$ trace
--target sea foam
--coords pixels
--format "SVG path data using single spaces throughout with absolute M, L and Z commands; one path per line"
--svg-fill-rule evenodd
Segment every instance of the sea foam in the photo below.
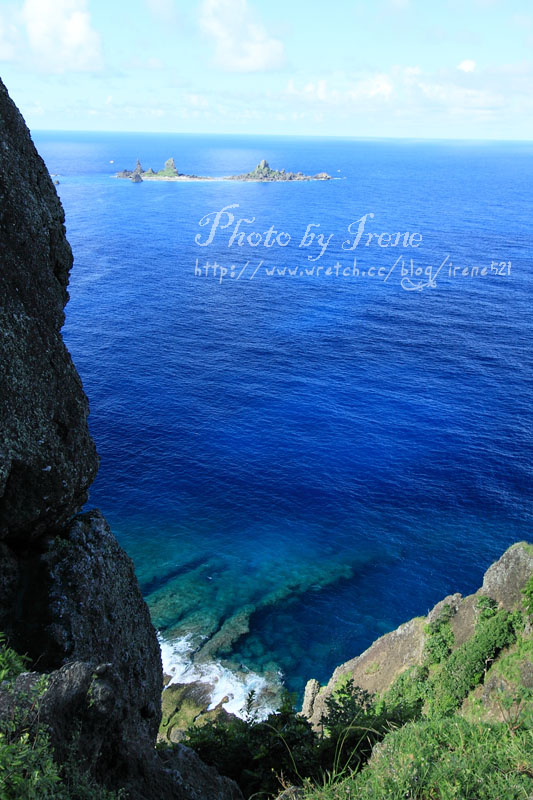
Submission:
M 279 697 L 282 687 L 280 673 L 273 681 L 253 671 L 237 672 L 216 661 L 197 663 L 193 662 L 194 647 L 189 636 L 185 636 L 173 641 L 169 641 L 158 635 L 164 674 L 171 678 L 167 685 L 200 682 L 213 687 L 210 696 L 211 701 L 208 710 L 212 710 L 221 704 L 226 711 L 242 718 L 246 716 L 245 707 L 250 690 L 255 692 L 254 710 L 258 719 L 264 719 L 277 708 L 276 697 Z

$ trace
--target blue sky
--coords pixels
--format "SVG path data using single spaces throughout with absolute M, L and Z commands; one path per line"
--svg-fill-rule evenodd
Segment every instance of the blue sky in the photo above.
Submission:
M 107 0 L 0 0 L 0 74 L 31 128 L 42 129 L 236 133 L 442 138 L 533 139 L 533 4 L 531 0 L 358 0 L 306 0 Z

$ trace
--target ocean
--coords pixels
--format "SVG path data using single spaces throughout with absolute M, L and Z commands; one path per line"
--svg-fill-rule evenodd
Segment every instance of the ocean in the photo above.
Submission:
M 178 681 L 206 680 L 213 685 L 213 704 L 228 696 L 227 709 L 239 711 L 250 688 L 257 690 L 264 708 L 275 705 L 281 684 L 301 698 L 306 679 L 327 680 L 337 665 L 363 651 L 374 639 L 412 617 L 423 614 L 448 593 L 477 590 L 485 570 L 513 542 L 531 537 L 532 349 L 533 144 L 473 142 L 33 132 L 34 140 L 51 173 L 56 173 L 74 259 L 64 335 L 90 399 L 90 425 L 102 462 L 87 506 L 100 508 L 132 560 L 161 641 L 165 669 Z M 332 181 L 258 183 L 212 182 L 132 182 L 111 177 L 117 170 L 141 165 L 158 169 L 172 155 L 180 172 L 218 177 L 250 171 L 264 157 L 273 168 L 309 174 L 327 171 Z

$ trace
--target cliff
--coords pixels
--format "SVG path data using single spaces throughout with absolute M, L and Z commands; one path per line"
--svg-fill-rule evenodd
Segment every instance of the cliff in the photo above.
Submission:
M 533 574 L 533 547 L 526 543 L 517 543 L 510 548 L 485 573 L 483 584 L 475 594 L 463 597 L 458 592 L 443 599 L 426 616 L 413 619 L 375 641 L 365 652 L 337 667 L 327 684 L 321 687 L 317 680 L 312 679 L 307 683 L 302 711 L 316 729 L 320 728 L 322 718 L 327 709 L 327 702 L 344 682 L 352 679 L 354 684 L 371 693 L 384 694 L 400 676 L 411 668 L 423 666 L 431 624 L 440 618 L 444 609 L 449 617 L 450 635 L 455 650 L 473 637 L 479 617 L 478 603 L 482 597 L 489 597 L 498 608 L 511 611 L 522 607 L 522 590 Z
M 194 748 L 200 757 L 237 781 L 246 798 L 277 796 L 279 800 L 399 800 L 410 799 L 513 800 L 530 797 L 533 784 L 533 546 L 522 541 L 509 548 L 486 572 L 481 589 L 466 598 L 456 593 L 441 600 L 426 617 L 414 619 L 376 641 L 367 651 L 339 667 L 325 687 L 312 680 L 308 685 L 303 712 L 296 712 L 289 697 L 285 697 L 279 710 L 261 722 L 254 714 L 254 698 L 250 696 L 245 720 L 225 715 L 196 719 L 196 707 L 203 702 L 199 686 L 191 696 L 179 688 L 166 706 L 163 735 L 176 741 L 179 725 L 189 726 L 182 740 Z
M 65 233 L 63 210 L 45 165 L 34 147 L 24 121 L 0 81 L 0 331 L 0 627 L 16 652 L 28 654 L 31 669 L 0 689 L 0 722 L 8 723 L 17 708 L 25 707 L 30 734 L 44 724 L 59 765 L 74 754 L 90 779 L 114 789 L 123 787 L 131 799 L 158 800 L 162 797 L 187 800 L 240 798 L 237 787 L 200 762 L 193 752 L 177 747 L 161 756 L 154 749 L 161 716 L 162 668 L 157 638 L 136 581 L 131 560 L 120 547 L 99 511 L 79 514 L 99 462 L 87 425 L 88 403 L 79 377 L 61 336 L 72 255 Z M 47 685 L 36 704 L 27 700 L 45 676 Z

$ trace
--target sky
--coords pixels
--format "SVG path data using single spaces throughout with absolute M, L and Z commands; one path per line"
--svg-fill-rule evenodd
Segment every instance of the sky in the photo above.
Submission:
M 533 0 L 255 0 L 0 0 L 0 75 L 31 129 L 312 135 L 323 136 L 492 139 L 533 139 Z

